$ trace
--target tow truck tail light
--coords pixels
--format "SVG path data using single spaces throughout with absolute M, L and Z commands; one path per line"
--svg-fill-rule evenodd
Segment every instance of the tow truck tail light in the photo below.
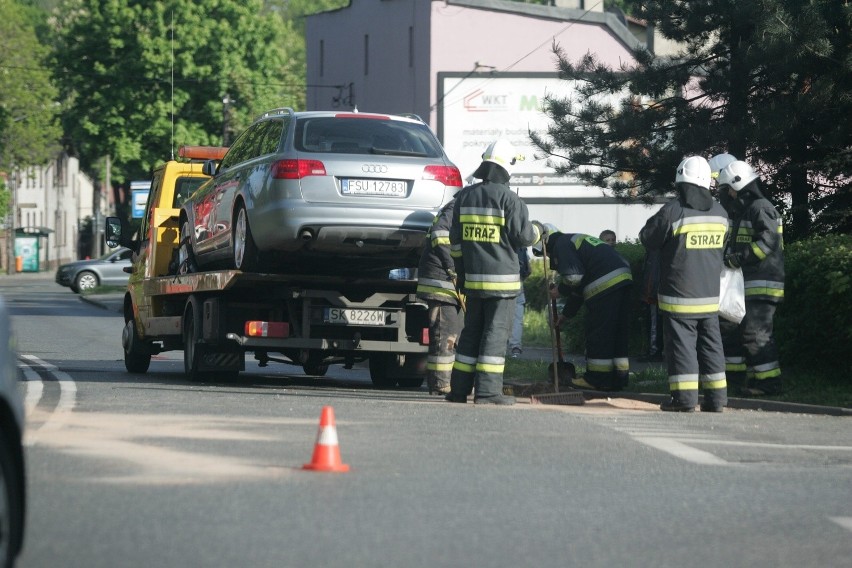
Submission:
M 429 330 L 428 328 L 422 328 L 421 333 L 421 344 L 424 345 L 429 345 L 430 341 Z
M 289 325 L 284 322 L 248 321 L 247 321 L 245 324 L 245 335 L 249 337 L 260 337 L 285 338 L 289 336 Z
M 446 166 L 430 165 L 425 168 L 423 174 L 423 179 L 438 181 L 442 183 L 446 186 L 457 187 L 462 188 L 462 180 L 460 172 L 458 168 L 454 166 Z
M 321 161 L 317 160 L 287 159 L 276 161 L 272 166 L 272 175 L 274 179 L 300 179 L 310 176 L 323 176 L 327 175 L 324 165 Z

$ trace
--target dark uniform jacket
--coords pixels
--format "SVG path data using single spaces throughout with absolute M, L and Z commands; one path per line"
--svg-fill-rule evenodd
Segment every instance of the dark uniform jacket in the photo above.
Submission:
M 559 293 L 568 298 L 561 313 L 567 317 L 573 317 L 581 307 L 583 301 L 601 297 L 613 291 L 632 284 L 632 276 L 629 264 L 612 246 L 596 237 L 584 234 L 565 234 L 559 233 L 547 240 L 548 248 L 551 252 L 551 267 L 560 274 Z
M 660 286 L 658 296 L 658 308 L 672 317 L 701 318 L 717 315 L 719 307 L 720 277 L 723 261 L 724 244 L 728 227 L 728 216 L 723 207 L 715 201 L 706 189 L 689 183 L 680 183 L 678 187 L 678 197 L 668 202 L 648 220 L 640 233 L 640 240 L 647 250 L 660 250 Z
M 434 219 L 431 227 L 427 235 L 427 240 L 420 261 L 418 269 L 418 277 L 417 296 L 422 299 L 438 301 L 451 304 L 457 304 L 459 299 L 451 274 L 455 274 L 455 265 L 450 253 L 450 229 L 455 203 L 453 199 L 441 209 Z
M 728 248 L 736 253 L 743 272 L 746 300 L 763 300 L 777 303 L 782 301 L 784 296 L 783 224 L 779 214 L 771 202 L 764 197 L 758 187 L 757 182 L 753 182 L 741 190 L 733 207 L 732 233 L 729 238 Z
M 514 298 L 520 293 L 521 285 L 517 248 L 530 246 L 538 240 L 538 233 L 530 221 L 526 205 L 508 186 L 509 175 L 497 165 L 491 171 L 485 173 L 482 182 L 465 187 L 457 194 L 450 234 L 452 254 L 456 264 L 456 270 L 463 284 L 466 295 L 473 297 L 493 297 Z

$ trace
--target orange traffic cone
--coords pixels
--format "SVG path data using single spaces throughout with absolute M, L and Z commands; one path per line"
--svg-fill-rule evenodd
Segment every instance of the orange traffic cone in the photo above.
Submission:
M 311 463 L 303 465 L 303 469 L 316 471 L 339 472 L 349 472 L 349 465 L 341 463 L 338 441 L 333 408 L 325 405 L 322 410 L 317 438 Z

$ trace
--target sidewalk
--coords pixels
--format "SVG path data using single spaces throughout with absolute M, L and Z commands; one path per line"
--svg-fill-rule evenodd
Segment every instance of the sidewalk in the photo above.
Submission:
M 794 413 L 852 417 L 852 409 L 848 408 L 823 406 L 750 398 L 728 397 L 728 408 L 734 409 Z M 625 392 L 582 391 L 587 399 L 608 398 L 622 398 L 658 404 L 669 399 L 669 394 Z M 549 363 L 553 361 L 553 349 L 546 347 L 525 347 L 519 359 L 528 360 L 537 360 Z M 630 373 L 639 373 L 649 368 L 658 368 L 663 373 L 665 368 L 663 362 L 642 362 L 634 358 L 630 358 Z M 585 356 L 576 354 L 563 354 L 563 360 L 585 368 Z M 522 386 L 525 382 L 518 381 L 513 384 Z M 514 383 L 507 381 L 507 386 Z
M 746 410 L 852 417 L 852 409 L 848 408 L 821 406 L 766 400 L 729 397 L 728 408 Z M 612 393 L 597 391 L 582 391 L 587 399 L 610 398 L 620 398 L 652 403 L 658 405 L 670 397 L 666 394 L 626 392 Z M 93 294 L 80 296 L 81 300 L 113 312 L 123 313 L 123 293 Z M 520 358 L 526 360 L 536 360 L 549 363 L 553 360 L 553 350 L 547 347 L 525 347 Z M 651 367 L 664 369 L 664 362 L 641 362 L 631 357 L 630 364 L 631 373 L 641 372 Z M 578 366 L 585 366 L 585 356 L 576 354 L 564 354 L 563 359 Z M 534 381 L 507 381 L 507 385 L 523 385 Z

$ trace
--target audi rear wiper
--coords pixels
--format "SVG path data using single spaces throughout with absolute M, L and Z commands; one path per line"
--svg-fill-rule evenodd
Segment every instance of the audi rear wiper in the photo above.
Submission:
M 414 157 L 424 157 L 428 156 L 425 153 L 421 152 L 402 150 L 379 148 L 375 147 L 371 147 L 370 151 L 372 154 L 385 155 L 411 156 Z

